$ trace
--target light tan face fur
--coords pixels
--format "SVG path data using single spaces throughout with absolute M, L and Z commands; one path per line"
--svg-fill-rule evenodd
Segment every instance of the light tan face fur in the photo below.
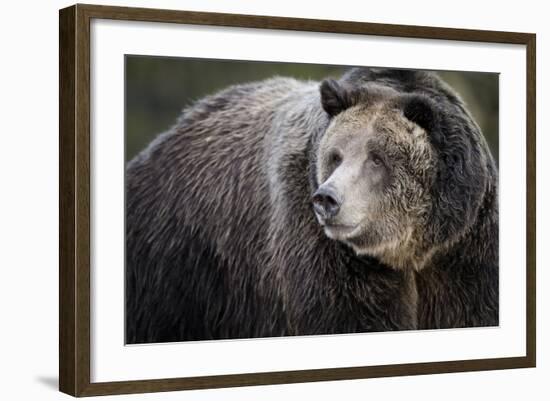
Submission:
M 434 159 L 433 149 L 424 130 L 404 117 L 403 112 L 391 104 L 382 102 L 369 106 L 361 105 L 353 106 L 334 117 L 319 146 L 317 168 L 317 177 L 320 187 L 328 188 L 338 194 L 341 204 L 338 212 L 333 218 L 327 219 L 317 215 L 327 237 L 345 243 L 353 248 L 357 254 L 366 254 L 380 258 L 384 262 L 397 268 L 416 267 L 424 255 L 416 254 L 421 253 L 422 231 L 429 208 L 429 188 L 432 180 Z

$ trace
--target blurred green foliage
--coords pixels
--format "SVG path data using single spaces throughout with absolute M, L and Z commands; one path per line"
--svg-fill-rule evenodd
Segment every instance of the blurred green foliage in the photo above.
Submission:
M 349 67 L 321 65 L 200 59 L 141 56 L 126 56 L 125 74 L 125 109 L 126 161 L 130 160 L 160 133 L 167 130 L 173 125 L 183 109 L 202 97 L 234 84 L 265 79 L 276 75 L 294 77 L 300 79 L 320 80 L 327 77 L 338 77 Z M 486 138 L 498 163 L 498 74 L 491 73 L 439 71 L 440 76 L 458 92 L 466 103 Z

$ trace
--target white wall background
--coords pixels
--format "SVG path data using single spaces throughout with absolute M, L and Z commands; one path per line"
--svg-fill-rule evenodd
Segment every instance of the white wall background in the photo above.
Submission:
M 0 27 L 1 58 L 0 89 L 0 267 L 4 273 L 0 281 L 0 399 L 56 400 L 68 397 L 57 392 L 58 212 L 58 9 L 72 4 L 62 0 L 28 1 L 7 2 L 3 5 Z M 549 53 L 550 33 L 544 2 L 532 0 L 510 3 L 463 0 L 452 3 L 437 1 L 392 1 L 367 3 L 354 0 L 340 0 L 336 2 L 271 0 L 267 1 L 162 0 L 156 1 L 95 1 L 104 4 L 345 20 L 533 32 L 537 33 L 538 149 L 538 222 L 537 226 L 538 304 L 538 368 L 520 370 L 316 383 L 126 396 L 108 397 L 102 399 L 224 400 L 337 399 L 398 399 L 447 400 L 482 399 L 513 400 L 521 399 L 546 400 L 550 395 L 550 349 L 545 341 L 548 336 L 550 296 L 543 290 L 548 275 L 544 270 L 550 258 L 549 249 L 544 249 L 550 214 L 544 206 L 549 202 L 550 190 L 545 172 L 550 163 L 544 156 L 548 154 L 550 141 L 544 133 L 550 130 L 550 120 L 545 112 L 550 106 L 549 77 L 544 73 L 550 69 Z

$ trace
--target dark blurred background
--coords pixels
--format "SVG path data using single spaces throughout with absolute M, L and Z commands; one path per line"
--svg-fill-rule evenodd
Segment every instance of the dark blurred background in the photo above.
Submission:
M 125 62 L 126 74 L 125 114 L 126 161 L 130 160 L 160 133 L 166 131 L 173 125 L 183 109 L 202 97 L 233 84 L 265 79 L 276 75 L 294 77 L 300 79 L 320 80 L 329 76 L 337 78 L 349 67 L 308 64 L 238 61 L 140 56 L 126 56 Z M 458 92 L 466 103 L 486 138 L 498 164 L 498 74 L 493 73 L 438 71 L 439 75 Z

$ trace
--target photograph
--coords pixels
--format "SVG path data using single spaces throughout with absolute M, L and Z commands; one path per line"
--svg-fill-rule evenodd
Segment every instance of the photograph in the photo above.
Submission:
M 499 326 L 499 74 L 490 72 L 409 69 L 381 66 L 351 66 L 156 56 L 125 54 L 124 59 L 124 191 L 125 241 L 124 259 L 125 345 L 194 341 L 330 335 L 418 330 L 461 329 Z

